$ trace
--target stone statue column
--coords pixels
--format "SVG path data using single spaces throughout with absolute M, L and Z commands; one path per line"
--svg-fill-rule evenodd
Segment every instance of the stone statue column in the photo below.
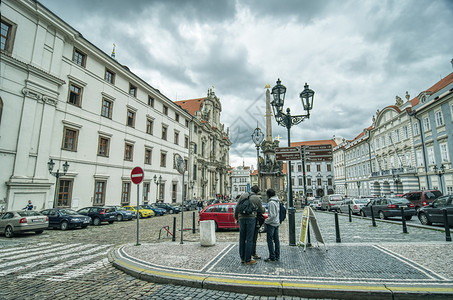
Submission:
M 272 142 L 272 114 L 270 100 L 271 99 L 270 94 L 270 89 L 269 91 L 270 86 L 268 83 L 266 86 L 266 115 L 265 113 L 266 119 L 266 141 Z

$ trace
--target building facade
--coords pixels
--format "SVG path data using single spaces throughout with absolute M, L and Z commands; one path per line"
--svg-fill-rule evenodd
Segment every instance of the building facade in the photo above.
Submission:
M 239 166 L 235 168 L 231 171 L 231 185 L 232 189 L 231 194 L 232 199 L 236 199 L 236 197 L 244 193 L 245 192 L 250 192 L 251 184 L 251 176 L 250 167 L 246 166 L 242 165 L 244 166 Z
M 144 180 L 140 187 L 140 202 L 181 202 L 183 189 L 182 176 L 175 169 L 174 156 L 179 153 L 187 162 L 190 156 L 188 139 L 193 116 L 177 105 L 112 57 L 103 52 L 87 40 L 78 32 L 37 2 L 29 0 L 17 1 L 4 0 L 2 4 L 1 25 L 2 29 L 0 71 L 0 104 L 0 182 L 0 202 L 7 209 L 22 209 L 30 199 L 37 209 L 53 207 L 68 207 L 76 209 L 86 206 L 133 204 L 137 202 L 135 188 L 130 178 L 131 169 L 138 165 L 144 169 Z

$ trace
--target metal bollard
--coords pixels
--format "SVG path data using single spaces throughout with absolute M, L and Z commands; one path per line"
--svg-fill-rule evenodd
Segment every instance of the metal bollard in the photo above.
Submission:
M 403 233 L 408 233 L 407 229 L 406 220 L 404 212 L 404 207 L 401 207 L 402 224 L 403 228 Z
M 173 243 L 175 241 L 176 231 L 176 217 L 174 217 L 173 220 L 173 234 L 172 239 Z
M 352 205 L 348 204 L 348 210 L 349 218 L 349 222 L 352 222 L 352 211 L 351 206 Z
M 335 216 L 335 225 L 336 237 L 336 241 L 337 243 L 341 243 L 340 231 L 339 226 L 338 217 L 338 213 L 336 210 L 334 214 Z
M 370 205 L 371 211 L 372 222 L 372 226 L 374 227 L 378 226 L 376 224 L 373 208 L 373 205 Z
M 308 227 L 307 230 L 307 246 L 311 246 L 311 242 L 310 231 L 310 225 L 308 222 L 307 227 Z
M 192 231 L 193 235 L 195 232 L 195 212 L 193 212 L 193 218 Z
M 444 222 L 446 238 L 446 241 L 452 241 L 450 233 L 450 230 L 448 221 L 447 210 L 445 209 L 443 209 Z

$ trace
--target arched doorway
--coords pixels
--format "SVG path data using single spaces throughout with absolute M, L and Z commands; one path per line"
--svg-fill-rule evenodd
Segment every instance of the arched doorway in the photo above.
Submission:
M 324 190 L 322 189 L 317 189 L 316 192 L 316 196 L 319 197 L 323 197 L 324 195 Z
M 375 181 L 373 184 L 373 195 L 381 196 L 381 188 L 379 182 Z
M 382 187 L 382 196 L 389 196 L 391 193 L 390 185 L 388 181 L 384 181 L 386 182 L 383 182 Z

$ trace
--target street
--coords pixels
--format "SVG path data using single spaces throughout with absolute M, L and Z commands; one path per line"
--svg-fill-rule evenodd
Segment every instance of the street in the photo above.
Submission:
M 107 253 L 118 246 L 129 243 L 136 244 L 136 220 L 98 226 L 90 226 L 86 229 L 80 229 L 63 231 L 50 229 L 38 236 L 32 233 L 20 235 L 10 239 L 0 236 L 0 299 L 7 299 L 115 299 L 119 298 L 130 299 L 261 299 L 255 296 L 179 286 L 157 284 L 139 280 L 111 266 L 107 259 Z M 343 243 L 356 243 L 441 242 L 446 240 L 442 231 L 408 227 L 409 234 L 402 234 L 401 225 L 378 221 L 378 227 L 371 227 L 371 220 L 363 219 L 359 217 L 353 218 L 353 222 L 349 224 L 347 215 L 339 215 L 341 237 Z M 159 240 L 159 232 L 162 227 L 168 226 L 172 232 L 173 217 L 176 217 L 176 235 L 175 248 L 180 244 L 180 224 L 181 214 L 140 219 L 140 243 L 155 243 L 172 240 L 165 230 L 161 230 L 161 240 Z M 335 243 L 334 217 L 332 213 L 315 212 L 326 244 Z M 199 231 L 192 233 L 193 211 L 184 213 L 184 241 L 199 241 Z M 238 230 L 224 230 L 216 233 L 216 242 L 234 242 L 238 240 Z M 280 237 L 282 243 L 288 243 L 288 221 L 281 224 Z M 296 236 L 299 237 L 301 213 L 296 214 Z M 261 234 L 257 243 L 265 245 L 265 234 Z M 198 213 L 195 211 L 195 223 L 198 230 Z M 264 257 L 268 253 L 258 253 Z M 445 276 L 451 276 L 449 270 Z M 409 222 L 419 222 L 415 219 Z

